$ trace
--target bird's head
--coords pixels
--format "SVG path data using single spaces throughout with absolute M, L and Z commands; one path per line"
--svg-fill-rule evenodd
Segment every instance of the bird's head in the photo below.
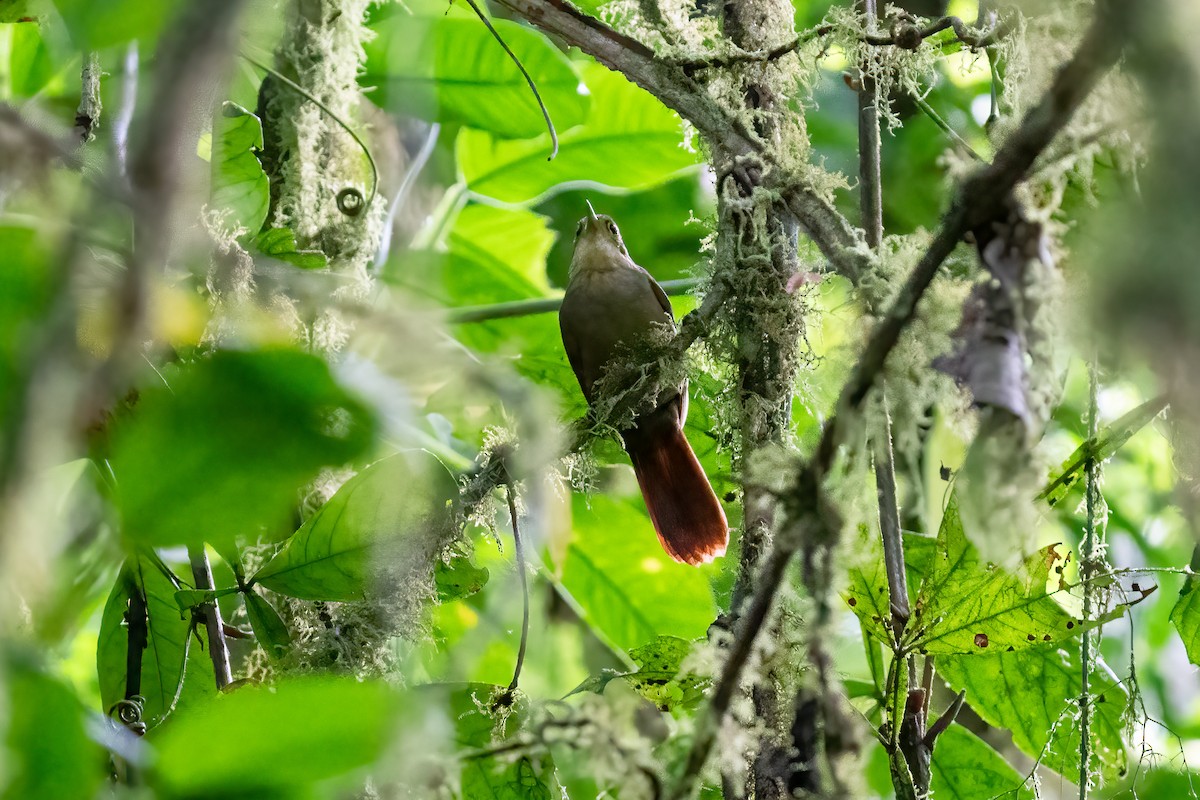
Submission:
M 612 268 L 624 264 L 630 260 L 618 227 L 612 217 L 605 215 L 597 215 L 588 201 L 588 215 L 579 220 L 576 226 L 573 255 L 570 270 L 572 276 L 580 270 Z

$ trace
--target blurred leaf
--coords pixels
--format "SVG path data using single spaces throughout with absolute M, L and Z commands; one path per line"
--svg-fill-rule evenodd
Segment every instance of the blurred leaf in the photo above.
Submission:
M 954 691 L 965 690 L 972 708 L 989 724 L 1012 731 L 1014 744 L 1026 754 L 1073 781 L 1079 774 L 1079 727 L 1076 720 L 1082 683 L 1078 649 L 1063 651 L 1048 645 L 1015 652 L 938 658 L 938 672 Z M 1089 680 L 1092 697 L 1092 751 L 1104 776 L 1110 779 L 1125 773 L 1128 756 L 1122 736 L 1128 693 L 1102 660 L 1097 661 Z M 942 747 L 940 739 L 934 753 Z
M 291 645 L 292 637 L 286 625 L 270 602 L 252 589 L 244 593 L 246 611 L 251 627 L 260 646 L 272 657 L 278 657 Z
M 604 633 L 617 646 L 629 649 L 648 642 L 663 634 L 690 640 L 704 636 L 717 611 L 705 570 L 674 562 L 662 550 L 647 514 L 640 507 L 642 501 L 620 502 L 596 494 L 588 499 L 576 494 L 573 504 L 574 536 L 561 567 L 562 583 L 582 608 L 586 622 Z
M 28 0 L 0 0 L 0 23 L 15 23 L 19 21 L 30 17 L 28 5 Z
M 1096 463 L 1104 463 L 1136 433 L 1158 416 L 1166 406 L 1168 398 L 1164 395 L 1149 400 L 1130 411 L 1100 431 L 1094 443 L 1087 441 L 1080 445 L 1064 463 L 1060 470 L 1038 496 L 1052 506 L 1062 500 L 1074 484 L 1083 474 L 1090 450 L 1094 449 L 1092 456 Z
M 223 222 L 228 228 L 244 230 L 252 235 L 257 234 L 265 222 L 270 202 L 269 181 L 256 154 L 263 146 L 263 134 L 261 122 L 253 113 L 231 102 L 225 102 L 214 124 L 211 159 L 211 203 L 214 208 L 230 212 Z
M 1015 800 L 1032 800 L 1036 794 L 1024 785 L 1024 778 L 993 748 L 961 725 L 953 724 L 937 738 L 932 757 L 931 796 L 953 800 L 978 800 L 982 798 L 1006 797 Z
M 324 360 L 296 351 L 280 349 L 252 352 L 222 351 L 182 367 L 165 385 L 144 390 L 133 413 L 116 427 L 112 460 L 127 540 L 153 546 L 210 541 L 224 547 L 239 536 L 254 537 L 264 530 L 272 536 L 287 525 L 301 488 L 325 465 L 343 464 L 361 454 L 372 442 L 376 423 L 367 408 L 335 382 Z
M 1170 618 L 1183 642 L 1190 662 L 1200 667 L 1200 580 L 1194 575 L 1189 575 L 1177 601 L 1171 611 Z
M 365 71 L 358 79 L 372 101 L 392 112 L 445 123 L 459 123 L 504 137 L 521 139 L 537 136 L 546 130 L 542 114 L 521 72 L 479 20 L 441 16 L 416 16 L 397 12 L 371 25 L 377 36 L 367 43 Z M 493 20 L 493 25 L 532 77 L 557 129 L 562 132 L 583 122 L 588 103 L 587 95 L 580 93 L 581 82 L 568 58 L 540 32 L 506 20 Z
M 435 582 L 437 590 L 438 601 L 443 603 L 468 597 L 477 593 L 487 584 L 490 574 L 488 568 L 476 566 L 467 556 L 455 555 L 449 561 L 439 560 L 435 566 Z
M 130 598 L 135 591 L 144 597 L 146 605 L 146 645 L 141 655 L 141 674 L 137 693 L 144 697 L 143 718 L 149 728 L 157 725 L 174 709 L 183 685 L 189 649 L 190 616 L 181 613 L 175 601 L 176 586 L 151 558 L 136 556 L 129 559 L 114 586 L 102 615 L 96 653 L 100 691 L 105 713 L 126 696 L 129 627 L 126 618 Z
M 546 257 L 557 236 L 547 228 L 546 218 L 526 210 L 511 210 L 473 203 L 461 211 L 448 238 L 450 258 L 444 269 L 444 280 L 450 301 L 456 305 L 482 304 L 550 295 L 546 272 Z
M 630 650 L 628 655 L 638 666 L 637 670 L 623 673 L 609 670 L 588 679 L 569 694 L 575 694 L 584 691 L 602 693 L 609 682 L 615 679 L 624 680 L 639 694 L 664 711 L 674 708 L 694 709 L 699 705 L 712 682 L 710 677 L 681 672 L 683 662 L 691 650 L 692 642 L 673 636 L 660 636 L 647 644 Z
M 195 607 L 222 597 L 237 593 L 240 589 L 237 587 L 226 587 L 228 588 L 209 590 L 182 589 L 174 593 L 176 604 L 181 612 L 185 614 Z
M 7 739 L 3 798 L 14 800 L 56 800 L 93 797 L 107 773 L 105 755 L 88 735 L 85 728 L 85 709 L 72 691 L 66 686 L 27 663 L 23 663 L 10 655 L 5 675 L 9 693 L 5 716 Z
M 546 161 L 549 150 L 548 135 L 524 141 L 502 141 L 485 132 L 464 129 L 457 140 L 457 155 L 462 176 L 471 191 L 510 203 L 529 203 L 578 181 L 596 182 L 613 188 L 642 189 L 660 184 L 697 164 L 700 156 L 683 148 L 683 133 L 679 118 L 648 93 L 603 66 L 593 64 L 584 69 L 584 77 L 593 99 L 585 124 L 561 134 L 559 155 L 552 161 Z
M 14 24 L 9 30 L 11 38 L 9 44 L 7 77 L 12 96 L 18 98 L 32 98 L 40 92 L 61 72 L 64 65 L 55 61 L 37 23 Z M 0 22 L 13 22 L 13 19 L 5 19 L 5 7 L 0 4 Z M 23 3 L 17 3 L 17 13 L 26 11 Z M 13 16 L 26 16 L 23 12 Z
M 289 596 L 310 600 L 345 601 L 364 599 L 372 566 L 387 557 L 375 548 L 400 544 L 406 535 L 416 543 L 415 532 L 449 524 L 448 504 L 457 497 L 458 485 L 438 460 L 424 451 L 396 454 L 375 463 L 345 483 L 322 508 L 301 527 L 280 552 L 253 576 L 252 582 Z
M 260 233 L 253 239 L 253 247 L 265 255 L 304 269 L 323 269 L 329 264 L 325 254 L 318 250 L 300 250 L 296 242 L 295 233 L 289 228 L 271 228 Z
M 1016 650 L 1073 638 L 1081 632 L 1123 615 L 1123 605 L 1086 622 L 1068 613 L 1046 589 L 1051 572 L 1062 559 L 1054 544 L 1031 555 L 1016 571 L 1008 571 L 997 565 L 981 563 L 976 547 L 966 538 L 953 494 L 939 529 L 936 554 L 920 588 L 903 641 L 905 648 L 931 654 L 961 654 Z
M 369 764 L 381 755 L 389 742 L 400 709 L 398 694 L 381 682 L 311 677 L 281 681 L 270 687 L 248 686 L 218 697 L 205 706 L 183 712 L 155 738 L 159 757 L 155 769 L 155 782 L 175 794 L 190 796 L 261 796 L 275 790 L 338 776 Z M 205 757 L 197 758 L 198 747 Z
M 177 0 L 156 0 L 150 3 L 139 0 L 52 0 L 58 9 L 75 44 L 82 50 L 98 50 L 135 39 L 150 40 L 158 35 L 168 20 L 173 17 L 178 6 Z
M 0 224 L 0 253 L 4 253 L 4 267 L 0 271 L 0 420 L 13 419 L 13 414 L 20 411 L 21 391 L 29 365 L 26 356 L 32 343 L 38 341 L 53 297 L 55 278 L 51 268 L 46 245 L 34 228 Z

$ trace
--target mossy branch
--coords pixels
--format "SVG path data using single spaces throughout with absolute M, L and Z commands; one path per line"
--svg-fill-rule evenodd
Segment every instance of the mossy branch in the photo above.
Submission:
M 845 420 L 860 409 L 903 331 L 915 316 L 916 306 L 942 264 L 966 233 L 996 216 L 1015 185 L 1025 177 L 1037 159 L 1124 50 L 1138 8 L 1118 0 L 1100 0 L 1090 28 L 1070 60 L 1058 72 L 1053 83 L 998 154 L 994 162 L 964 182 L 931 245 L 871 337 L 839 399 L 836 415 L 825 425 L 815 456 L 800 473 L 788 502 L 790 513 L 763 565 L 748 612 L 742 616 L 707 713 L 701 720 L 682 775 L 671 796 L 676 799 L 690 797 L 715 741 L 715 734 L 725 718 L 755 642 L 781 585 L 787 564 L 805 539 L 836 541 L 839 532 L 835 515 L 823 512 L 821 483 L 833 465 Z

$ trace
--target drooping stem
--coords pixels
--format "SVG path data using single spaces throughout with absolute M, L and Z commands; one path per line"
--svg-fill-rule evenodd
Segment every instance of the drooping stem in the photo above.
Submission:
M 515 501 L 515 494 L 510 482 L 506 487 L 506 498 L 509 511 L 514 539 L 515 560 L 522 591 L 523 611 L 520 641 L 513 677 L 507 688 L 509 693 L 517 689 L 526 653 L 530 619 L 530 599 L 524 545 L 519 531 L 518 516 Z
M 198 606 L 199 610 L 203 615 L 208 636 L 208 650 L 214 669 L 216 688 L 220 690 L 232 683 L 232 677 L 228 651 L 219 607 L 214 599 Z M 201 546 L 189 546 L 188 552 L 196 590 L 211 590 L 215 589 L 211 565 L 205 548 Z

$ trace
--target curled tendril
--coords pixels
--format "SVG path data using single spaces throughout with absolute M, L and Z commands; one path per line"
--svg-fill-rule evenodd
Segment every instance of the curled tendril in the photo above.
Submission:
M 354 217 L 359 216 L 366 207 L 367 202 L 361 192 L 357 188 L 350 187 L 342 190 L 337 194 L 336 199 L 337 206 L 340 212 L 347 216 Z
M 109 710 L 109 716 L 114 717 L 124 726 L 139 735 L 145 734 L 146 726 L 143 717 L 145 698 L 137 694 L 128 698 L 117 701 Z
M 266 72 L 311 102 L 327 115 L 352 138 L 366 156 L 371 172 L 371 187 L 369 195 L 366 199 L 358 189 L 348 188 L 341 190 L 336 197 L 338 208 L 344 214 L 352 217 L 359 216 L 365 208 L 373 202 L 377 193 L 379 176 L 377 167 L 370 149 L 360 137 L 343 119 L 301 86 L 273 68 L 243 54 L 243 59 L 253 66 Z

